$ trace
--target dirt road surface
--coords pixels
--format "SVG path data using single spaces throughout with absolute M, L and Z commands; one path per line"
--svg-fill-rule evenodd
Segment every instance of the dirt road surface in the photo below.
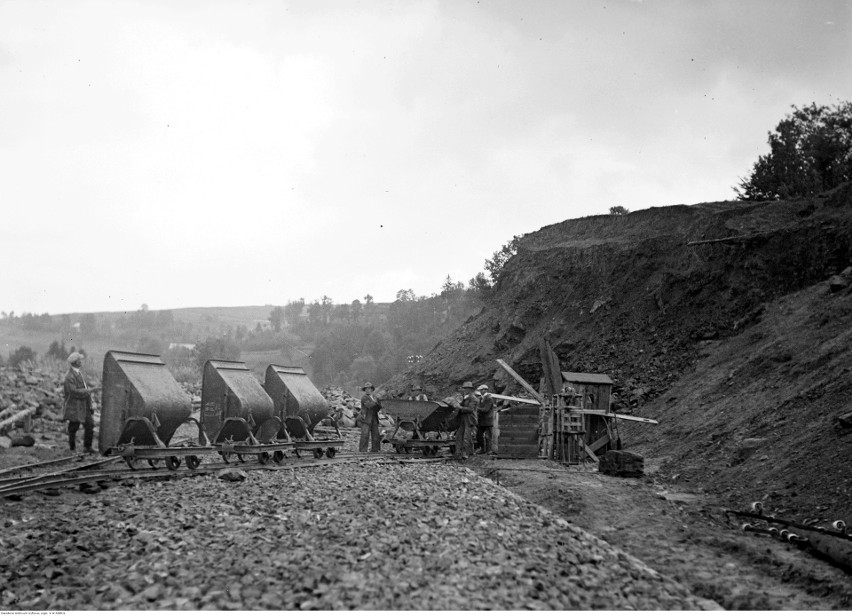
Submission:
M 480 474 L 495 481 L 527 499 L 549 509 L 561 517 L 638 558 L 657 571 L 682 583 L 695 595 L 715 601 L 725 609 L 772 610 L 828 610 L 849 609 L 852 604 L 852 576 L 808 553 L 769 537 L 741 532 L 737 518 L 726 519 L 724 506 L 705 493 L 674 492 L 656 479 L 654 460 L 646 460 L 646 476 L 641 478 L 618 478 L 598 473 L 591 465 L 568 467 L 545 460 L 502 460 L 477 456 L 466 463 Z

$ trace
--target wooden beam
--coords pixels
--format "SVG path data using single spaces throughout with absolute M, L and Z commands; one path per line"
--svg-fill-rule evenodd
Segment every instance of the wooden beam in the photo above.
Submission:
M 571 409 L 571 412 L 586 415 L 593 415 L 605 417 L 616 418 L 625 420 L 652 424 L 656 425 L 660 423 L 656 420 L 633 416 L 606 412 L 602 410 L 582 409 Z
M 0 421 L 0 428 L 3 428 L 7 426 L 12 426 L 19 421 L 23 420 L 36 411 L 38 407 L 31 407 L 20 411 L 15 414 Z
M 584 441 L 583 446 L 587 454 L 595 463 L 599 463 L 599 459 L 587 444 Z
M 539 404 L 544 405 L 545 401 L 543 397 L 528 383 L 504 361 L 501 359 L 496 359 L 497 363 L 511 376 L 531 395 L 537 400 Z
M 539 347 L 542 368 L 549 395 L 555 395 L 561 391 L 562 383 L 562 378 L 558 359 L 547 339 L 543 338 L 540 342 Z
M 539 401 L 531 399 L 503 395 L 501 394 L 491 394 L 492 399 L 493 398 L 528 404 L 541 406 L 541 404 Z M 499 409 L 502 410 L 507 410 L 505 409 Z
M 589 446 L 589 450 L 596 451 L 610 442 L 610 438 L 608 435 L 604 435 Z

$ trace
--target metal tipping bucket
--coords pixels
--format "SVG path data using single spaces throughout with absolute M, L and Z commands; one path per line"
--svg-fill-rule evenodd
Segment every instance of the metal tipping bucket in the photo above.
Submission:
M 255 434 L 267 429 L 265 425 L 273 419 L 276 426 L 273 432 L 277 432 L 279 423 L 274 417 L 274 408 L 272 400 L 249 369 L 244 362 L 225 360 L 208 360 L 205 364 L 202 380 L 201 413 L 201 422 L 207 434 L 215 443 L 227 440 L 243 441 Z
M 157 445 L 156 439 L 167 445 L 177 428 L 191 417 L 192 409 L 191 395 L 181 388 L 159 356 L 146 354 L 118 351 L 108 351 L 104 358 L 102 405 L 99 433 L 99 449 L 104 454 L 114 446 L 132 441 L 139 445 Z
M 275 365 L 269 365 L 266 371 L 264 387 L 266 391 L 273 400 L 276 416 L 283 421 L 289 417 L 301 417 L 311 431 L 322 420 L 331 416 L 331 407 L 301 367 L 291 367 Z

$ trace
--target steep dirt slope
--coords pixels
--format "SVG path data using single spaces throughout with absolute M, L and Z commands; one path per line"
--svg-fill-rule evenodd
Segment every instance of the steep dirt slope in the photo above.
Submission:
M 536 385 L 540 377 L 539 342 L 545 336 L 555 348 L 563 369 L 608 373 L 618 382 L 616 406 L 637 406 L 661 393 L 696 363 L 701 341 L 726 338 L 748 326 L 768 302 L 821 281 L 849 266 L 852 255 L 852 188 L 847 187 L 823 197 L 793 202 L 722 203 L 654 208 L 620 216 L 601 216 L 571 220 L 544 228 L 522 239 L 517 255 L 509 261 L 484 310 L 433 351 L 412 372 L 395 379 L 394 384 L 418 377 L 435 393 L 441 393 L 466 379 L 485 380 L 495 375 L 495 358 L 505 359 Z M 693 245 L 689 243 L 732 237 L 741 239 Z M 501 374 L 498 385 L 514 385 Z
M 852 359 L 849 343 L 851 297 L 844 291 L 829 293 L 826 281 L 852 264 L 852 187 L 847 186 L 816 198 L 788 202 L 716 203 L 655 208 L 620 216 L 599 216 L 562 222 L 526 236 L 495 287 L 487 307 L 391 386 L 417 379 L 434 395 L 445 395 L 464 380 L 494 383 L 497 389 L 520 390 L 495 364 L 497 358 L 505 359 L 531 383 L 540 383 L 539 342 L 546 337 L 557 352 L 562 370 L 607 373 L 616 381 L 614 407 L 661 419 L 659 428 L 626 429 L 625 444 L 643 454 L 665 458 L 662 469 L 671 476 L 703 483 L 736 501 L 764 496 L 791 504 L 848 509 L 848 484 L 841 467 L 848 462 L 849 441 L 831 431 L 831 418 L 847 409 Z M 738 465 L 730 461 L 743 438 L 768 438 L 760 452 Z
M 788 511 L 800 516 L 830 520 L 847 517 L 852 511 L 852 435 L 835 430 L 834 418 L 852 411 L 852 284 L 833 293 L 825 281 L 785 297 L 767 307 L 757 323 L 731 339 L 707 344 L 694 371 L 682 377 L 666 394 L 642 408 L 642 415 L 659 419 L 660 425 L 650 430 L 624 426 L 622 433 L 632 449 L 660 459 L 662 476 L 683 483 L 700 483 L 707 492 L 719 495 L 721 501 L 736 507 L 758 499 L 776 511 Z M 745 443 L 752 446 L 743 448 L 744 439 L 762 439 Z

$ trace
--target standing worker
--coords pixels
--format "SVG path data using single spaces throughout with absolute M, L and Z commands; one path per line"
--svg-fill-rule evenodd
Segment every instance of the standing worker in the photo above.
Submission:
M 379 429 L 379 419 L 378 414 L 382 404 L 374 394 L 374 387 L 369 381 L 360 389 L 365 392 L 361 399 L 361 408 L 359 416 L 361 434 L 360 432 L 359 452 L 367 452 L 368 442 L 371 442 L 371 451 L 374 453 L 379 453 L 381 444 Z
M 94 427 L 93 414 L 92 393 L 98 391 L 101 387 L 89 387 L 85 380 L 82 370 L 84 356 L 77 352 L 72 352 L 68 358 L 70 366 L 64 380 L 64 413 L 63 418 L 68 421 L 69 448 L 73 453 L 76 449 L 76 434 L 82 422 L 84 429 L 84 450 L 87 455 L 95 453 L 92 448 Z
M 422 387 L 419 385 L 412 386 L 408 400 L 419 401 L 428 401 L 428 398 L 426 394 L 422 392 Z
M 479 400 L 477 406 L 477 415 L 478 419 L 476 435 L 476 445 L 478 453 L 492 453 L 494 417 L 494 400 L 490 394 L 488 386 L 484 384 L 478 387 Z
M 455 436 L 455 452 L 454 457 L 457 459 L 467 459 L 467 451 L 472 449 L 470 445 L 474 435 L 473 433 L 476 422 L 476 411 L 477 399 L 473 391 L 473 384 L 469 381 L 465 381 L 462 386 L 462 400 L 458 407 L 460 423 Z

